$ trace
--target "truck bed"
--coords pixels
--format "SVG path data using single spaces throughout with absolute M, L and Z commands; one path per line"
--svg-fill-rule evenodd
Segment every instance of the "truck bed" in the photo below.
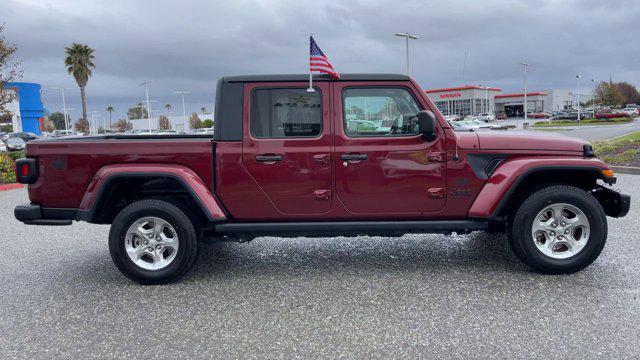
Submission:
M 194 171 L 206 184 L 212 184 L 212 142 L 211 135 L 102 135 L 104 136 L 75 137 L 34 141 L 27 144 L 27 156 L 37 158 L 40 175 L 36 183 L 29 186 L 29 197 L 32 203 L 37 204 L 46 203 L 47 207 L 60 208 L 75 208 L 79 206 L 84 193 L 96 172 L 103 166 L 117 163 L 121 164 L 132 163 L 140 164 L 169 163 L 186 166 Z

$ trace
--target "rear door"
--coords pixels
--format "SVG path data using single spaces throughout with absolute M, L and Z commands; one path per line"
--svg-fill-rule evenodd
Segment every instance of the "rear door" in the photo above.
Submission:
M 418 132 L 416 113 L 423 109 L 428 109 L 426 101 L 412 95 L 418 90 L 406 83 L 378 82 L 369 83 L 365 86 L 361 83 L 338 82 L 334 84 L 335 131 L 335 149 L 334 158 L 336 195 L 350 212 L 358 214 L 402 214 L 408 218 L 420 218 L 423 213 L 437 212 L 445 206 L 445 139 L 443 129 L 436 123 L 437 139 L 427 142 Z
M 326 81 L 314 84 L 315 92 L 307 92 L 307 83 L 292 83 L 247 83 L 244 88 L 243 141 L 243 152 L 242 161 L 245 169 L 270 200 L 277 212 L 290 215 L 305 215 L 322 214 L 330 211 L 332 198 L 331 138 L 331 107 L 329 85 Z

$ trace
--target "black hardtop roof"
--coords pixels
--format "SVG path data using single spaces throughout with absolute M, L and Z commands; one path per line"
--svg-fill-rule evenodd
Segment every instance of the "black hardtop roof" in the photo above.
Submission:
M 274 82 L 305 81 L 309 81 L 309 74 L 266 74 L 264 75 L 249 75 L 231 76 L 223 77 L 221 80 L 226 83 L 243 82 Z M 408 75 L 398 74 L 379 74 L 357 73 L 352 73 L 350 74 L 341 74 L 339 80 L 335 80 L 328 75 L 313 75 L 313 81 L 405 81 L 409 79 Z

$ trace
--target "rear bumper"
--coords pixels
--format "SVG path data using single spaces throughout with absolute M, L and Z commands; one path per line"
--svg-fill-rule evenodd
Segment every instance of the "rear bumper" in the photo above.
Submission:
M 602 206 L 607 216 L 619 218 L 627 215 L 630 208 L 630 196 L 601 186 L 599 186 L 594 192 L 593 194 Z
M 71 225 L 76 216 L 76 211 L 69 209 L 55 209 L 48 208 L 43 209 L 41 206 L 33 204 L 26 204 L 22 205 L 19 205 L 14 208 L 14 215 L 17 220 L 29 225 L 51 225 L 56 226 L 67 225 Z

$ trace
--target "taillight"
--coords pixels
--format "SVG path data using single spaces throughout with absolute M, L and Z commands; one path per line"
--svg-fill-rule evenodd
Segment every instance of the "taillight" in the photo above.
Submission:
M 17 160 L 16 165 L 16 178 L 17 182 L 25 184 L 31 184 L 35 183 L 39 175 L 38 164 L 37 160 L 32 158 L 25 158 Z
M 20 175 L 23 177 L 27 177 L 29 174 L 29 168 L 28 164 L 24 163 L 25 164 L 21 164 L 20 171 Z

